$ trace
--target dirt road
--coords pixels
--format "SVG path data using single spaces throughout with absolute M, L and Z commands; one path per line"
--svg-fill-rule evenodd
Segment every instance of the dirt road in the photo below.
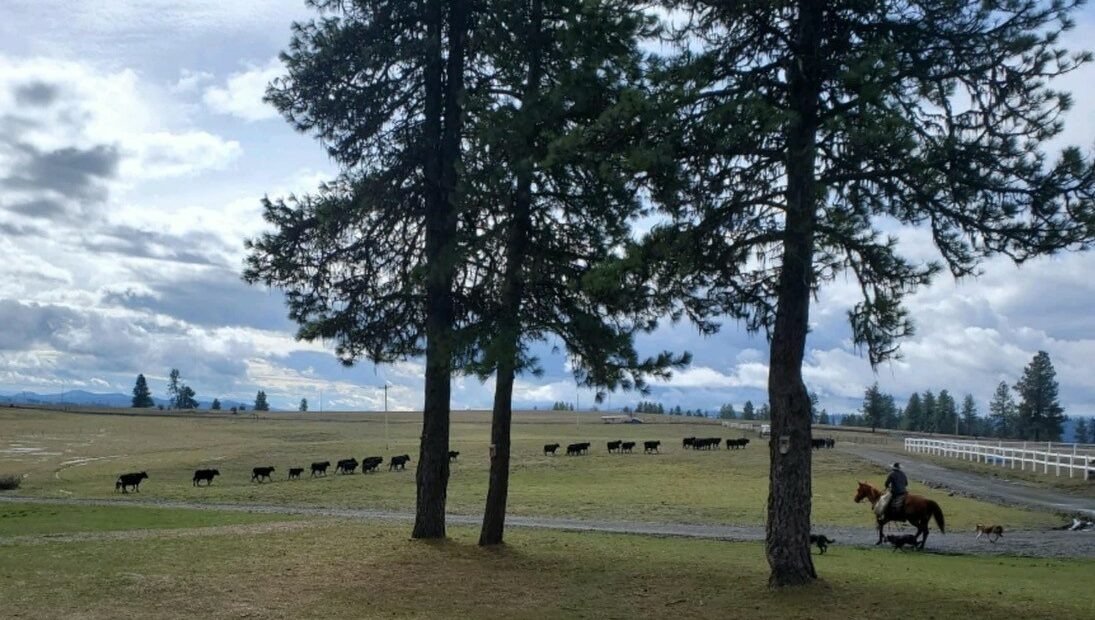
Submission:
M 933 486 L 941 486 L 965 495 L 1002 504 L 1064 513 L 1071 515 L 1085 515 L 1090 518 L 1095 516 L 1095 501 L 1039 486 L 1023 481 L 1005 480 L 947 468 L 917 458 L 917 454 L 870 445 L 863 445 L 847 443 L 837 448 L 888 468 L 895 461 L 899 462 L 910 479 L 921 481 Z
M 960 532 L 941 535 L 933 528 L 925 552 L 948 554 L 995 555 L 1017 555 L 1041 557 L 1074 557 L 1095 558 L 1095 531 L 1081 532 L 1051 531 L 1008 531 L 999 543 L 993 544 L 983 540 L 975 540 L 972 532 Z M 666 536 L 752 542 L 762 542 L 765 535 L 763 525 L 711 525 L 580 520 L 521 516 L 509 516 L 506 524 L 515 527 L 657 536 Z M 126 499 L 111 500 L 30 498 L 0 495 L 0 504 L 20 502 L 42 504 L 110 506 L 118 505 L 267 513 L 374 521 L 413 522 L 413 513 L 359 509 L 345 509 L 249 504 L 217 504 Z M 829 553 L 838 552 L 840 546 L 873 547 L 877 538 L 874 528 L 833 527 L 821 526 L 815 531 L 836 540 Z M 448 524 L 478 526 L 482 517 L 475 515 L 448 515 Z M 8 539 L 0 538 L 0 545 L 25 543 L 26 537 L 15 537 Z M 901 533 L 913 533 L 912 529 L 898 526 L 893 531 Z

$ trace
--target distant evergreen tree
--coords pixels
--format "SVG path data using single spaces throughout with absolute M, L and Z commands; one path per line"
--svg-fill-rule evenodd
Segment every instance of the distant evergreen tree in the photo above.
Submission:
M 1021 438 L 1039 441 L 1059 441 L 1065 419 L 1062 408 L 1058 401 L 1058 384 L 1055 378 L 1055 372 L 1047 352 L 1039 351 L 1025 370 L 1015 389 L 1019 396 L 1018 411 L 1018 421 Z
M 1092 443 L 1092 432 L 1090 429 L 1088 422 L 1085 418 L 1079 418 L 1074 429 L 1075 442 L 1080 443 Z
M 954 399 L 947 390 L 942 390 L 937 397 L 933 421 L 934 430 L 939 433 L 954 434 L 956 430 L 956 425 L 958 418 L 957 407 Z
M 264 391 L 260 390 L 258 392 L 255 400 L 253 409 L 256 411 L 269 411 L 269 405 L 267 401 L 267 397 Z
M 924 415 L 922 402 L 919 394 L 914 392 L 909 398 L 902 416 L 900 424 L 900 428 L 904 430 L 915 431 L 919 431 L 923 429 L 923 425 Z
M 743 407 L 742 416 L 742 420 L 756 420 L 756 413 L 754 405 L 751 400 L 747 400 Z
M 995 436 L 1003 438 L 1013 438 L 1018 437 L 1018 431 L 1017 408 L 1011 394 L 1011 390 L 1006 382 L 1000 381 L 989 404 L 989 417 Z
M 194 390 L 185 384 L 182 384 L 179 389 L 176 404 L 177 409 L 185 410 L 196 409 L 199 405 L 196 399 L 196 395 Z
M 757 410 L 756 419 L 760 420 L 771 421 L 771 411 L 768 403 L 764 402 Z
M 811 423 L 818 424 L 819 412 L 819 395 L 814 391 L 809 391 Z
M 302 398 L 299 405 L 298 410 L 301 412 L 307 412 L 308 410 L 308 403 L 306 398 Z
M 961 434 L 973 436 L 982 434 L 976 404 L 972 395 L 968 393 L 964 398 L 961 411 Z
M 818 417 L 818 424 L 827 425 L 831 424 L 830 417 L 826 409 L 823 408 L 820 413 Z
M 145 378 L 143 374 L 139 374 L 136 379 L 135 386 L 133 389 L 132 404 L 132 408 L 146 408 L 154 406 L 154 402 L 149 389 Z
M 936 397 L 932 391 L 929 390 L 924 392 L 921 398 L 922 404 L 922 411 L 923 415 L 919 429 L 913 429 L 924 432 L 936 432 L 934 426 L 935 412 L 937 405 Z
M 215 397 L 211 404 L 211 410 L 218 411 L 222 409 L 222 406 L 220 401 L 216 398 Z
M 179 370 L 174 368 L 170 370 L 167 391 L 167 395 L 171 407 L 178 408 L 179 398 L 181 389 L 180 382 L 180 374 Z
M 862 416 L 871 428 L 872 432 L 878 427 L 882 426 L 883 414 L 883 399 L 877 382 L 866 389 L 862 408 Z
M 728 403 L 721 406 L 719 412 L 719 419 L 736 419 L 737 415 L 733 405 Z

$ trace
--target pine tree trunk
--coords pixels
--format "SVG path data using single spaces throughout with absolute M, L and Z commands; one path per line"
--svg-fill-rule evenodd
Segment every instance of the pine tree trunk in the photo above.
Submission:
M 502 287 L 498 350 L 500 354 L 496 376 L 496 387 L 493 406 L 491 440 L 492 447 L 488 494 L 479 544 L 484 546 L 502 544 L 508 493 L 511 439 L 512 395 L 521 331 L 521 306 L 524 293 L 523 271 L 531 219 L 533 167 L 532 158 L 539 127 L 535 114 L 541 76 L 541 44 L 542 0 L 533 0 L 530 11 L 528 44 L 529 54 L 526 85 L 521 111 L 524 118 L 524 156 L 518 164 L 516 189 L 507 240 L 506 265 Z
M 427 151 L 424 169 L 426 192 L 426 363 L 422 434 L 416 476 L 417 494 L 415 523 L 412 534 L 413 538 L 441 538 L 445 536 L 445 511 L 449 473 L 448 457 L 452 360 L 451 340 L 453 319 L 453 299 L 452 288 L 455 271 L 453 249 L 456 239 L 456 177 L 462 121 L 461 99 L 463 89 L 464 41 L 467 24 L 467 8 L 464 0 L 449 1 L 448 60 L 444 79 L 442 75 L 441 33 L 444 22 L 441 0 L 431 0 L 427 6 L 427 55 L 424 72 L 425 92 L 424 145 Z
M 508 494 L 512 408 L 512 392 L 515 374 L 513 364 L 507 364 L 504 368 L 500 365 L 497 371 L 492 420 L 489 486 L 479 544 L 483 546 L 502 544 L 504 535 L 504 528 Z
M 820 45 L 823 3 L 801 0 L 794 33 L 795 61 L 789 71 L 790 105 L 795 118 L 789 125 L 787 136 L 788 145 L 785 236 L 779 285 L 777 313 L 772 336 L 768 391 L 771 411 L 770 466 L 766 551 L 771 570 L 769 585 L 775 587 L 802 585 L 817 579 L 809 548 L 811 505 L 811 446 L 810 401 L 801 373 L 808 327 L 810 295 L 813 277 L 814 228 L 816 217 L 816 194 L 815 167 L 820 81 Z

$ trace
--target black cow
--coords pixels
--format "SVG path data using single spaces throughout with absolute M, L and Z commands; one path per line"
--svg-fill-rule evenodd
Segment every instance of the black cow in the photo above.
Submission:
M 575 455 L 580 455 L 582 450 L 582 443 L 575 443 L 573 444 L 568 444 L 566 451 L 566 456 Z
M 727 439 L 726 444 L 728 449 L 733 449 L 744 448 L 748 444 L 750 440 L 746 438 L 739 438 L 737 439 Z
M 658 453 L 659 451 L 660 441 L 644 441 L 644 453 Z
M 293 479 L 299 479 L 304 470 L 302 467 L 297 467 L 295 468 L 290 468 L 288 474 L 288 479 L 292 480 Z
M 275 467 L 270 466 L 268 467 L 257 467 L 253 468 L 253 474 L 251 479 L 252 483 L 256 481 L 260 483 L 265 479 L 272 481 L 271 474 L 275 471 Z
M 410 461 L 410 456 L 405 454 L 400 456 L 394 456 L 390 458 L 389 472 L 395 469 L 404 470 L 406 463 Z
M 629 442 L 623 442 L 621 445 L 621 452 L 631 453 L 634 447 L 636 442 L 631 441 Z
M 211 484 L 215 476 L 221 475 L 218 469 L 200 469 L 195 471 L 192 482 L 192 486 L 199 486 L 200 481 L 205 481 L 207 486 Z
M 358 465 L 358 461 L 354 458 L 340 459 L 336 464 L 336 473 L 351 474 L 355 471 Z
M 361 464 L 363 474 L 367 473 L 370 471 L 375 471 L 383 461 L 383 457 L 377 456 L 372 456 L 368 457 L 364 457 Z
M 139 486 L 142 480 L 147 479 L 148 477 L 147 473 L 143 471 L 141 472 L 121 474 L 116 481 L 116 491 L 120 490 L 122 493 L 127 493 L 127 487 L 132 487 L 137 492 L 139 492 Z
M 620 439 L 615 441 L 611 441 L 607 442 L 607 448 L 609 453 L 618 452 L 620 451 L 622 442 Z
M 694 444 L 697 438 L 694 437 L 687 437 L 682 440 L 682 448 L 695 448 Z
M 330 464 L 329 460 L 322 462 L 313 462 L 311 465 L 311 476 L 314 477 L 318 474 L 325 476 Z
M 549 454 L 555 455 L 556 451 L 561 445 L 557 443 L 552 444 L 546 444 L 543 449 L 545 455 Z
M 833 449 L 835 446 L 835 439 L 831 438 L 826 438 L 825 440 L 827 449 Z
M 450 462 L 455 461 L 456 461 L 460 453 L 459 451 L 449 451 L 448 454 Z

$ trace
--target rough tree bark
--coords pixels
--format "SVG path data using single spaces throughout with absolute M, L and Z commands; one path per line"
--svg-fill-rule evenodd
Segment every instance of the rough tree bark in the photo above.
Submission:
M 801 372 L 808 326 L 810 296 L 813 276 L 814 230 L 816 219 L 817 194 L 815 168 L 819 97 L 821 84 L 820 49 L 824 2 L 801 0 L 793 38 L 795 64 L 788 69 L 790 107 L 794 117 L 787 130 L 787 160 L 786 217 L 776 319 L 772 335 L 768 390 L 771 410 L 770 473 L 766 541 L 767 558 L 771 568 L 769 586 L 778 587 L 806 584 L 817 578 L 809 549 L 811 502 L 811 447 L 810 402 Z M 781 442 L 786 442 L 786 453 L 781 452 Z
M 518 164 L 516 189 L 506 247 L 506 266 L 503 278 L 499 327 L 499 361 L 496 373 L 496 386 L 493 404 L 491 442 L 493 449 L 491 455 L 488 493 L 479 544 L 483 546 L 502 544 L 503 540 L 508 491 L 511 439 L 512 395 L 521 328 L 521 302 L 524 294 L 523 277 L 523 266 L 526 256 L 525 248 L 530 226 L 532 195 L 532 155 L 538 124 L 527 112 L 536 105 L 541 77 L 541 32 L 543 13 L 541 0 L 533 0 L 530 12 L 529 53 L 526 88 L 522 102 L 522 111 L 525 118 L 524 158 Z
M 461 102 L 463 87 L 465 33 L 467 26 L 467 7 L 464 0 L 452 0 L 449 4 L 447 65 L 442 78 L 442 30 L 444 22 L 441 0 L 431 0 L 427 6 L 427 56 L 424 70 L 425 94 L 424 145 L 426 150 L 424 172 L 426 191 L 425 209 L 427 278 L 426 285 L 426 362 L 422 434 L 416 477 L 417 489 L 416 516 L 412 536 L 416 538 L 441 538 L 445 536 L 445 507 L 447 498 L 450 401 L 452 365 L 451 336 L 454 309 L 452 290 L 455 268 L 453 250 L 457 228 L 455 199 L 457 167 L 462 118 Z

